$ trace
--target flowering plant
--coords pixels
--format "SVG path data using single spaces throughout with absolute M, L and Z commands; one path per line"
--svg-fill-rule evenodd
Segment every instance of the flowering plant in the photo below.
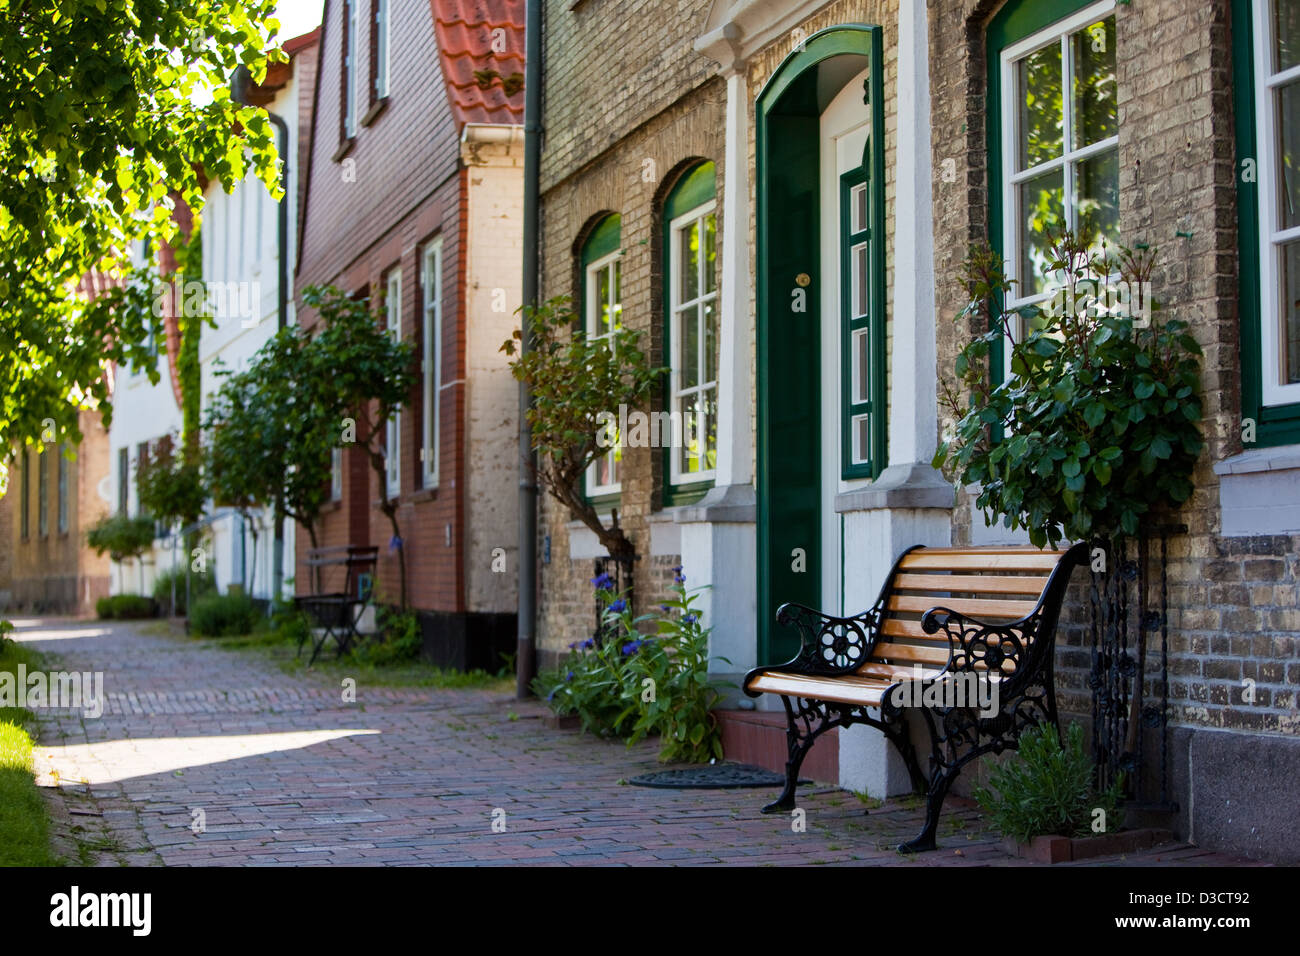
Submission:
M 590 638 L 569 644 L 570 654 L 558 671 L 540 675 L 533 686 L 558 714 L 577 714 L 586 730 L 599 735 L 626 738 L 629 746 L 655 733 L 661 738 L 660 760 L 700 762 L 722 757 L 720 732 L 712 710 L 724 685 L 709 678 L 708 630 L 694 605 L 698 592 L 687 592 L 681 566 L 674 568 L 673 596 L 659 605 L 658 612 L 633 616 L 624 593 L 613 591 L 614 581 L 607 574 L 591 579 L 603 609 L 601 628 L 604 640 Z

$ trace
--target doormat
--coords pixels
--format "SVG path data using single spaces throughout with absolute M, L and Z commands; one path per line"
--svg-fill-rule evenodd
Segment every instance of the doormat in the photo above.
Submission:
M 638 786 L 666 789 L 725 789 L 782 787 L 785 780 L 784 775 L 753 765 L 733 763 L 717 764 L 656 772 L 631 778 L 628 783 Z

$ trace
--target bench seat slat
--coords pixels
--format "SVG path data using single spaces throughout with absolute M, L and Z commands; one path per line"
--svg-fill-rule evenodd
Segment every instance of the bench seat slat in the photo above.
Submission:
M 846 675 L 830 678 L 771 672 L 763 672 L 748 683 L 751 689 L 772 693 L 879 708 L 886 690 L 894 683 L 886 679 L 854 675 Z
M 894 581 L 894 590 L 946 593 L 1009 594 L 1032 595 L 1036 598 L 1045 590 L 1049 579 L 1045 576 L 1006 575 L 1002 576 L 980 575 L 957 575 L 905 573 L 899 572 Z

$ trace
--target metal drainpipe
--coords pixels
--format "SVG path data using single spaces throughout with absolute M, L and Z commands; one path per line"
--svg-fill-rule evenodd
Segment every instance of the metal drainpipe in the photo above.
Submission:
M 535 459 L 526 412 L 531 403 L 530 389 L 521 381 L 519 391 L 518 425 L 519 475 L 519 559 L 517 626 L 517 697 L 522 700 L 531 694 L 530 685 L 536 671 L 535 626 L 537 511 L 537 489 L 534 470 Z M 527 0 L 526 26 L 525 101 L 525 143 L 522 302 L 525 307 L 537 305 L 539 283 L 539 167 L 541 138 L 542 0 Z M 526 352 L 530 345 L 527 322 L 523 322 L 521 350 Z
M 278 253 L 277 288 L 278 330 L 286 329 L 288 316 L 288 207 L 290 195 L 289 134 L 286 120 L 270 110 L 264 110 L 280 135 L 281 183 L 283 194 L 278 204 L 278 232 L 277 243 Z M 283 494 L 278 494 L 274 506 L 273 527 L 274 531 L 272 563 L 273 603 L 278 603 L 282 596 L 284 571 L 284 525 Z M 247 105 L 246 90 L 251 77 L 245 67 L 238 67 L 232 78 L 232 100 Z

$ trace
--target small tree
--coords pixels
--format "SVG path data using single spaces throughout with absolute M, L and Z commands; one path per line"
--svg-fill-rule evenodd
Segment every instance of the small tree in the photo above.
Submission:
M 318 335 L 311 341 L 308 356 L 317 387 L 311 394 L 320 398 L 322 408 L 332 410 L 335 443 L 346 419 L 352 419 L 356 440 L 367 456 L 378 479 L 381 512 L 389 519 L 399 562 L 401 608 L 407 605 L 406 564 L 404 546 L 397 515 L 397 501 L 388 495 L 387 472 L 389 450 L 385 446 L 386 424 L 409 399 L 416 380 L 412 342 L 399 340 L 381 326 L 365 301 L 353 299 L 337 288 L 312 286 L 303 291 L 305 305 L 317 309 L 323 320 Z
M 640 333 L 620 327 L 601 339 L 590 341 L 565 297 L 556 297 L 535 309 L 525 307 L 522 312 L 530 334 L 529 351 L 521 352 L 522 331 L 516 330 L 500 349 L 514 358 L 509 365 L 515 378 L 527 384 L 533 397 L 526 414 L 538 459 L 537 477 L 550 494 L 595 533 L 610 555 L 626 562 L 635 556 L 635 549 L 620 525 L 616 508 L 607 527 L 585 494 L 584 481 L 589 468 L 614 449 L 597 440 L 603 427 L 598 425 L 600 413 L 617 415 L 620 405 L 635 408 L 645 403 L 665 368 L 654 368 L 639 347 Z
M 1009 311 L 999 307 L 1011 290 L 998 255 L 986 246 L 973 248 L 964 270 L 973 297 L 958 319 L 975 317 L 983 329 L 960 352 L 955 365 L 960 391 L 945 385 L 944 402 L 955 423 L 934 457 L 936 468 L 948 464 L 962 483 L 981 485 L 977 503 L 990 525 L 1000 516 L 1009 528 L 1025 528 L 1035 545 L 1139 533 L 1139 523 L 1153 508 L 1181 503 L 1192 493 L 1191 472 L 1204 443 L 1199 424 L 1202 413 L 1199 379 L 1201 349 L 1182 321 L 1160 321 L 1149 295 L 1155 251 L 1121 249 L 1115 257 L 1095 250 L 1078 237 L 1066 233 L 1055 239 L 1043 271 L 1063 277 L 1059 293 L 1045 309 L 1035 305 Z M 1010 376 L 995 385 L 987 371 L 998 344 L 1010 343 Z M 1028 333 L 1018 335 L 1012 319 L 1020 314 Z
M 332 451 L 340 439 L 340 420 L 328 375 L 319 374 L 311 333 L 296 324 L 281 330 L 259 349 L 249 367 L 241 373 L 222 373 L 225 379 L 210 403 L 203 425 L 206 438 L 204 457 L 209 486 L 214 500 L 250 518 L 256 508 L 271 506 L 280 494 L 284 513 L 306 529 L 314 548 L 318 545 L 317 522 L 330 493 L 324 476 L 329 470 Z
M 167 434 L 157 441 L 149 452 L 140 456 L 136 468 L 137 495 L 141 509 L 168 527 L 194 525 L 202 517 L 207 494 L 197 455 L 179 447 L 173 435 Z
M 144 594 L 143 564 L 142 555 L 151 548 L 154 540 L 154 521 L 143 514 L 132 518 L 120 513 L 106 516 L 90 528 L 87 533 L 87 543 L 99 556 L 108 553 L 112 561 L 119 563 L 132 558 L 138 561 L 140 581 L 140 594 Z

